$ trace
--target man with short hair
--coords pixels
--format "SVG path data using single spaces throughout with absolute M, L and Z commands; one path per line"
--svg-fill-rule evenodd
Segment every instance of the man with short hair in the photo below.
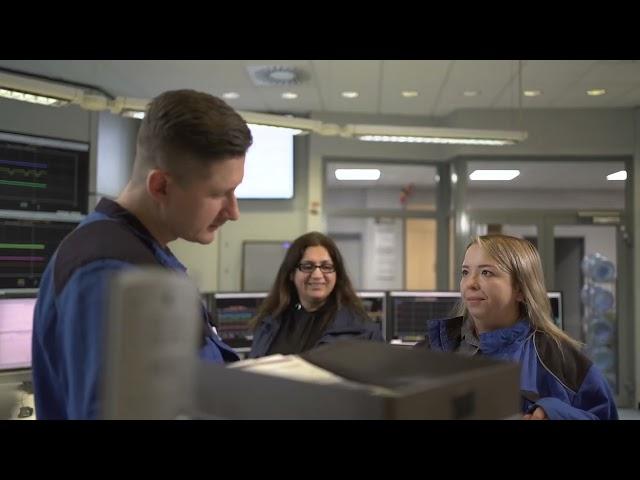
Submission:
M 107 282 L 115 272 L 143 265 L 160 265 L 169 269 L 187 272 L 166 245 L 177 238 L 204 244 L 212 243 L 217 230 L 228 220 L 237 220 L 240 214 L 234 191 L 243 179 L 245 155 L 252 142 L 251 132 L 242 117 L 223 101 L 210 95 L 190 90 L 177 90 L 163 93 L 151 101 L 138 133 L 136 154 L 131 179 L 115 201 L 103 198 L 75 230 L 62 241 L 43 274 L 34 316 L 32 363 L 36 410 L 38 419 L 91 419 L 100 417 L 100 386 L 103 368 Z M 201 358 L 220 363 L 238 360 L 236 353 L 222 341 L 210 327 L 208 314 L 203 307 L 203 337 Z

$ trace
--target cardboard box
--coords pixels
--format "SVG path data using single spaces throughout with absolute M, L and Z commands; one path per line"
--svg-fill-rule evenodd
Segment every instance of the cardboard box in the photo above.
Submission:
M 304 360 L 354 382 L 383 387 L 387 393 L 373 392 L 365 387 L 356 389 L 339 385 L 321 385 L 203 363 L 198 366 L 195 418 L 260 419 L 499 419 L 512 417 L 520 413 L 521 401 L 519 383 L 520 369 L 517 364 L 418 349 L 408 349 L 382 343 L 359 341 L 341 341 L 334 344 L 326 345 L 300 355 Z

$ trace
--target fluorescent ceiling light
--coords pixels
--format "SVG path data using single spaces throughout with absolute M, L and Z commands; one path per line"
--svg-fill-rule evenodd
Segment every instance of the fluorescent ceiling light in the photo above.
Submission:
M 236 99 L 240 97 L 240 95 L 236 92 L 226 92 L 222 94 L 222 97 L 226 99 Z
M 383 142 L 416 143 L 448 144 L 471 145 L 498 146 L 510 145 L 516 143 L 512 141 L 485 139 L 433 137 L 390 136 L 379 135 L 365 135 L 357 137 L 362 141 Z
M 353 124 L 341 125 L 303 118 L 253 112 L 239 111 L 240 115 L 249 123 L 298 129 L 304 132 L 311 132 L 325 136 L 337 136 L 345 138 L 356 138 L 363 141 L 421 143 L 455 144 L 464 145 L 492 146 L 513 145 L 526 139 L 528 133 L 521 131 L 483 130 L 383 125 Z
M 508 181 L 513 179 L 520 175 L 520 170 L 476 170 L 469 175 L 470 180 L 498 181 Z
M 523 92 L 524 96 L 530 97 L 534 97 L 538 96 L 542 94 L 542 91 L 540 90 L 524 90 Z
M 122 116 L 132 118 L 140 119 L 144 119 L 145 115 L 145 111 L 127 110 L 123 110 L 122 115 Z
M 463 95 L 467 97 L 473 97 L 478 96 L 480 92 L 476 90 L 469 90 L 463 92 Z
M 416 91 L 412 90 L 408 90 L 406 91 L 402 91 L 401 93 L 403 97 L 408 98 L 413 98 L 418 96 L 420 94 Z
M 248 124 L 264 125 L 269 126 L 293 129 L 306 133 L 311 132 L 330 135 L 338 135 L 339 127 L 335 125 L 324 124 L 320 121 L 297 117 L 291 117 L 283 115 L 277 115 L 254 112 L 238 111 L 238 112 Z M 324 130 L 331 130 L 330 132 L 324 134 Z M 332 129 L 330 127 L 336 127 Z
M 623 170 L 607 175 L 607 180 L 614 181 L 623 181 L 627 179 L 627 174 L 626 170 Z
M 293 92 L 285 92 L 281 95 L 283 99 L 294 99 L 298 98 L 298 94 Z
M 265 129 L 265 131 L 278 131 L 290 133 L 292 135 L 296 135 L 302 133 L 302 130 L 293 128 L 273 126 L 269 125 L 262 125 L 250 123 L 248 123 L 249 127 L 259 127 L 263 129 Z
M 24 91 L 16 90 L 12 89 L 0 88 L 0 97 L 37 104 L 51 106 L 63 106 L 69 104 L 69 101 L 58 98 L 35 94 Z
M 592 96 L 599 96 L 607 94 L 606 89 L 592 89 L 586 91 L 587 95 Z
M 381 177 L 381 173 L 379 169 L 335 169 L 335 175 L 336 179 L 341 180 L 377 180 Z
M 493 146 L 512 145 L 527 138 L 526 132 L 514 131 L 484 130 L 443 128 L 379 125 L 349 125 L 348 133 L 363 141 L 388 142 L 427 143 L 458 145 L 474 145 Z
M 346 98 L 357 98 L 359 95 L 359 93 L 355 91 L 345 91 L 341 93 L 342 96 Z

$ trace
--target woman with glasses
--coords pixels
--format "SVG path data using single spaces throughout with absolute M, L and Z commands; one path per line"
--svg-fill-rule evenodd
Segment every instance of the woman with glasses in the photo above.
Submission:
M 342 339 L 353 339 L 382 340 L 380 326 L 369 319 L 347 275 L 342 257 L 336 245 L 329 237 L 318 232 L 310 232 L 296 239 L 289 248 L 277 274 L 274 284 L 253 322 L 254 334 L 250 358 L 276 354 L 297 354 L 323 344 Z

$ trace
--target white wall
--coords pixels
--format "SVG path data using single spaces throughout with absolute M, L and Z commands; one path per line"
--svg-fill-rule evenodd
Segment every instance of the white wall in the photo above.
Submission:
M 219 243 L 217 239 L 211 245 L 202 245 L 179 239 L 168 245 L 171 250 L 174 254 L 187 268 L 187 273 L 194 281 L 201 292 L 213 292 L 217 290 L 217 280 L 219 249 Z
M 584 109 L 523 109 L 521 118 L 517 112 L 502 110 L 463 110 L 450 114 L 444 121 L 447 127 L 470 128 L 523 130 L 528 131 L 528 138 L 519 145 L 500 147 L 474 147 L 466 146 L 448 147 L 447 157 L 462 155 L 507 156 L 539 155 L 544 156 L 591 156 L 632 155 L 634 148 L 633 109 Z
M 624 192 L 608 190 L 604 191 L 566 190 L 507 190 L 503 189 L 497 190 L 481 190 L 471 189 L 467 191 L 466 202 L 467 210 L 492 209 L 604 209 L 624 209 L 625 205 Z
M 348 188 L 350 189 L 331 189 L 326 192 L 324 207 L 324 211 L 343 209 L 363 209 L 367 208 L 367 198 L 366 189 Z
M 324 211 L 344 209 L 371 209 L 402 210 L 404 208 L 400 201 L 401 187 L 379 187 L 373 188 L 353 188 L 329 189 L 326 193 Z M 413 205 L 432 205 L 435 207 L 436 198 L 434 189 L 415 189 L 409 199 L 408 205 L 409 209 Z
M 6 99 L 0 99 L 0 131 L 48 137 L 85 142 L 90 142 L 92 134 L 92 128 L 91 117 L 98 115 L 75 106 L 71 106 L 55 108 Z
M 370 189 L 366 190 L 366 207 L 370 209 L 387 209 L 402 210 L 405 208 L 400 200 L 401 194 L 401 187 L 396 188 Z M 436 199 L 434 189 L 415 189 L 409 198 L 407 204 L 407 209 L 414 205 L 433 205 L 435 210 L 435 205 Z
M 327 232 L 332 233 L 355 234 L 364 234 L 366 227 L 366 218 L 362 217 L 337 217 L 333 216 L 328 218 L 327 224 L 328 226 Z
M 96 194 L 100 196 L 115 197 L 120 193 L 130 178 L 135 154 L 137 132 L 141 121 L 119 116 L 106 112 L 100 112 L 98 118 L 97 147 L 97 171 Z

